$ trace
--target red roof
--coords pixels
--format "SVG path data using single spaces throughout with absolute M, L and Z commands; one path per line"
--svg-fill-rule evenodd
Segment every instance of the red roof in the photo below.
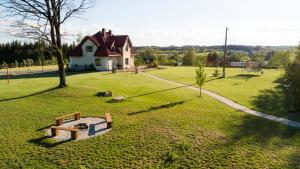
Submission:
M 122 56 L 122 55 L 121 51 L 118 51 L 118 48 L 126 46 L 125 45 L 126 41 L 128 41 L 131 48 L 131 54 L 135 56 L 136 52 L 135 49 L 132 48 L 133 46 L 130 40 L 128 35 L 114 35 L 110 32 L 112 31 L 107 32 L 106 33 L 104 28 L 103 30 L 98 32 L 92 36 L 87 36 L 82 40 L 80 44 L 75 47 L 72 51 L 68 52 L 67 56 L 82 56 L 83 52 L 82 51 L 82 46 L 86 40 L 89 40 L 93 42 L 97 47 L 97 49 L 94 55 L 95 56 L 107 57 L 112 56 Z

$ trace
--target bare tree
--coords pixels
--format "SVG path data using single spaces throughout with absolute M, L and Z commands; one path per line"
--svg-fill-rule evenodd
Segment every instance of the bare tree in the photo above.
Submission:
M 64 61 L 63 57 L 62 44 L 62 38 L 61 27 L 68 19 L 73 17 L 77 17 L 81 14 L 87 9 L 94 5 L 94 0 L 2 0 L 0 6 L 4 7 L 4 11 L 5 17 L 11 18 L 15 21 L 10 25 L 14 28 L 10 33 L 18 37 L 27 38 L 31 39 L 38 40 L 42 39 L 48 42 L 51 46 L 56 56 L 58 65 L 60 82 L 58 87 L 66 87 L 67 85 L 65 74 Z

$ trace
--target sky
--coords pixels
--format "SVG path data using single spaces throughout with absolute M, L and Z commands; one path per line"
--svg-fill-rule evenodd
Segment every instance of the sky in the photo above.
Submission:
M 300 22 L 299 18 L 300 14 L 300 0 L 96 0 L 96 6 L 88 10 L 78 18 L 73 18 L 66 23 L 63 27 L 64 32 L 75 35 L 80 32 L 84 35 L 91 35 L 99 31 L 104 27 L 112 30 L 113 34 L 126 34 L 130 36 L 131 40 L 135 46 L 168 46 L 173 45 L 177 46 L 186 45 L 223 45 L 225 36 L 225 28 L 229 26 L 228 39 L 228 44 L 245 45 L 263 45 L 268 46 L 291 45 L 297 45 L 300 40 Z M 16 38 L 8 36 L 5 32 L 7 20 L 0 19 L 0 42 L 7 42 Z M 63 40 L 70 43 L 77 37 L 75 36 L 70 36 Z

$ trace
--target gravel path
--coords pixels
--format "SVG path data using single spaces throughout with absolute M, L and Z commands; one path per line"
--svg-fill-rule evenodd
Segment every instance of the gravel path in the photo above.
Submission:
M 264 113 L 258 111 L 252 110 L 237 103 L 233 101 L 222 96 L 207 90 L 202 89 L 202 93 L 206 94 L 212 97 L 229 106 L 237 110 L 243 111 L 243 112 L 254 115 L 260 117 L 287 125 L 292 127 L 299 128 L 300 128 L 300 123 L 295 121 L 287 120 L 289 119 L 282 118 Z M 144 74 L 154 79 L 155 79 L 173 84 L 182 86 L 183 85 L 190 89 L 197 91 L 201 90 L 200 89 L 196 87 L 192 86 L 187 86 L 186 84 L 180 83 L 162 78 L 157 76 L 152 75 L 147 73 L 142 73 Z

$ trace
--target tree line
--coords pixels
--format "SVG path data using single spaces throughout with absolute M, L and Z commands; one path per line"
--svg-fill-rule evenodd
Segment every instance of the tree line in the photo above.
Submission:
M 137 58 L 143 63 L 149 65 L 158 65 L 156 64 L 164 65 L 177 66 L 175 65 L 197 66 L 201 62 L 205 66 L 223 66 L 223 58 L 224 54 L 223 51 L 215 50 L 200 51 L 196 49 L 192 48 L 188 49 L 184 51 L 178 50 L 160 50 L 160 48 L 152 48 L 139 48 L 139 55 Z M 226 59 L 226 65 L 230 65 L 231 62 L 240 62 L 253 61 L 258 62 L 265 67 L 272 68 L 278 68 L 282 67 L 286 68 L 293 60 L 296 54 L 296 49 L 282 50 L 277 50 L 271 49 L 269 50 L 259 50 L 254 52 L 250 55 L 248 52 L 242 51 L 233 50 L 229 50 Z
M 47 44 L 46 42 L 42 41 L 31 42 L 11 41 L 13 42 L 4 43 L 0 43 L 0 67 L 22 67 L 26 66 L 43 65 L 57 64 L 57 62 L 55 56 L 55 51 L 53 51 L 52 47 Z M 65 57 L 66 62 L 67 60 L 66 53 L 72 49 L 75 45 L 74 43 L 72 44 L 67 44 L 67 43 L 62 45 L 62 49 Z

